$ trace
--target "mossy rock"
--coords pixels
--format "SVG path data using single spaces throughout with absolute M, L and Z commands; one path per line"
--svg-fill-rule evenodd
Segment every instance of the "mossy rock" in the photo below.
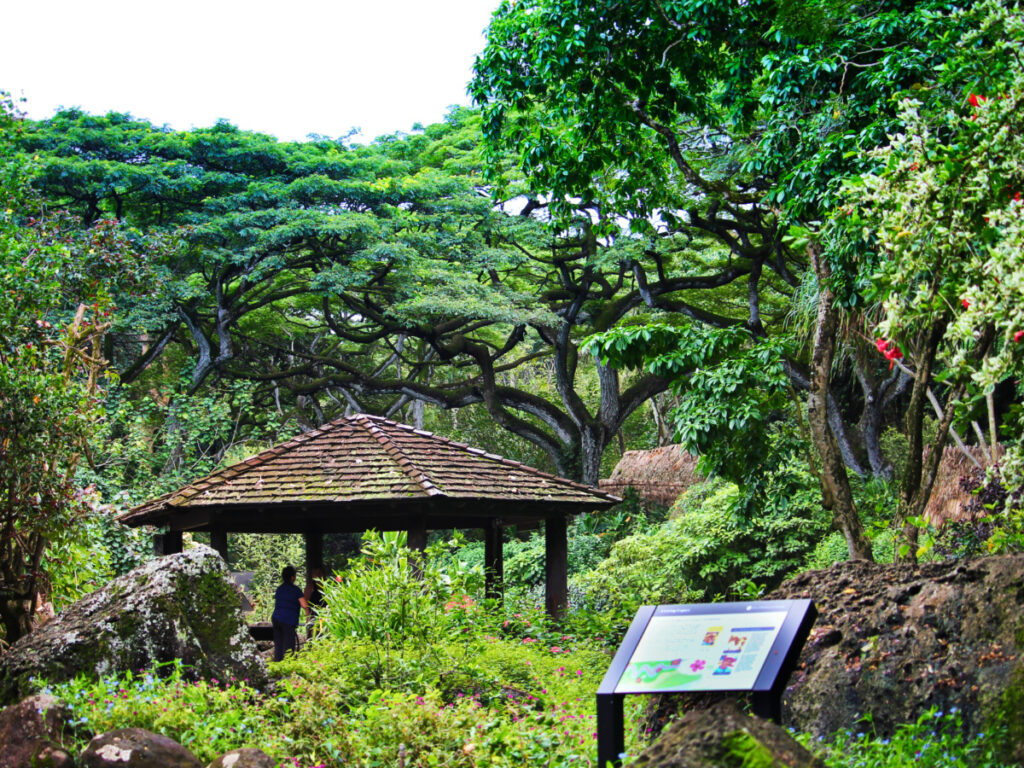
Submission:
M 989 731 L 989 725 L 1000 724 L 1011 736 L 1005 747 L 1008 765 L 1024 762 L 1024 589 L 1024 554 L 916 565 L 845 562 L 824 570 L 808 572 L 780 586 L 768 599 L 812 598 L 820 613 L 783 700 L 783 722 L 799 730 L 827 738 L 836 730 L 852 728 L 862 716 L 871 716 L 873 730 L 881 737 L 889 737 L 900 724 L 914 722 L 931 708 L 948 712 L 955 707 L 961 714 L 966 735 Z
M 784 729 L 769 721 L 743 714 L 734 701 L 724 700 L 707 709 L 691 711 L 664 732 L 630 764 L 630 768 L 824 768 L 824 764 L 801 745 Z
M 97 676 L 140 670 L 180 659 L 187 678 L 247 679 L 252 686 L 266 684 L 266 669 L 241 614 L 239 597 L 228 579 L 227 568 L 217 552 L 205 546 L 196 546 L 188 551 L 154 560 L 115 580 L 66 609 L 55 619 L 20 641 L 0 659 L 0 702 L 11 702 L 31 692 L 31 677 L 57 682 L 82 674 Z

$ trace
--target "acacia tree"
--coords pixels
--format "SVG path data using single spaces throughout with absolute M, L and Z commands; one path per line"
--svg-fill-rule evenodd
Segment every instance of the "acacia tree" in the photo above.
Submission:
M 653 0 L 637 3 L 518 0 L 500 5 L 489 29 L 488 46 L 477 62 L 473 91 L 484 110 L 484 133 L 494 152 L 516 147 L 520 165 L 536 192 L 567 208 L 582 199 L 628 220 L 633 233 L 646 233 L 658 222 L 665 233 L 710 237 L 747 273 L 749 303 L 744 323 L 753 345 L 780 333 L 760 312 L 760 298 L 767 276 L 774 275 L 794 292 L 802 284 L 815 287 L 817 315 L 809 346 L 783 361 L 790 384 L 807 392 L 808 416 L 821 466 L 823 500 L 847 539 L 851 557 L 872 557 L 850 494 L 848 470 L 884 475 L 890 470 L 878 442 L 884 411 L 911 381 L 901 372 L 886 378 L 859 343 L 850 359 L 861 394 L 860 447 L 836 402 L 836 367 L 832 364 L 841 329 L 838 299 L 857 295 L 849 286 L 858 274 L 835 270 L 819 241 L 819 222 L 835 203 L 842 179 L 872 166 L 863 150 L 882 144 L 899 119 L 884 96 L 931 81 L 935 68 L 948 58 L 958 29 L 966 24 L 949 3 L 892 0 L 866 8 L 832 2 L 681 3 Z M 680 297 L 645 296 L 651 308 L 676 308 Z M 794 225 L 803 226 L 804 244 L 783 237 Z

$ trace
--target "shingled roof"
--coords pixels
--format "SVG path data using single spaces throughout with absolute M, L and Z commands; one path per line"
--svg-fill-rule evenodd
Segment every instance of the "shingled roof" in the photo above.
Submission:
M 130 525 L 165 524 L 187 512 L 227 512 L 287 510 L 304 518 L 316 513 L 322 530 L 356 530 L 366 525 L 365 514 L 359 520 L 344 521 L 346 511 L 376 514 L 422 509 L 428 512 L 478 516 L 486 509 L 526 519 L 553 513 L 569 513 L 607 507 L 620 500 L 615 496 L 418 429 L 375 416 L 357 415 L 338 419 L 131 510 L 119 519 Z M 194 515 L 195 523 L 183 527 L 201 530 L 214 524 L 208 515 Z M 240 530 L 239 519 L 233 519 L 231 529 Z

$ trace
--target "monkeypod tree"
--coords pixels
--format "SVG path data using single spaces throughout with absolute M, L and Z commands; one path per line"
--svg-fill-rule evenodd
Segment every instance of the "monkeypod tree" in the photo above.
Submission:
M 665 247 L 603 241 L 588 213 L 581 211 L 574 224 L 554 232 L 545 224 L 546 205 L 540 200 L 493 202 L 481 173 L 478 114 L 459 109 L 444 123 L 414 134 L 386 137 L 365 148 L 327 140 L 291 145 L 222 125 L 185 133 L 157 129 L 119 114 L 98 118 L 71 111 L 30 128 L 21 146 L 41 159 L 37 188 L 86 217 L 113 214 L 178 246 L 152 266 L 162 277 L 153 295 L 133 301 L 114 328 L 110 353 L 126 386 L 148 386 L 154 378 L 184 377 L 187 389 L 174 397 L 191 397 L 229 380 L 249 382 L 258 411 L 274 409 L 309 426 L 347 408 L 387 410 L 412 401 L 448 408 L 481 405 L 498 424 L 543 449 L 561 473 L 596 484 L 602 453 L 629 415 L 666 385 L 651 374 L 620 382 L 617 374 L 578 354 L 578 343 L 587 333 L 612 327 L 644 302 L 624 257 L 607 253 L 627 250 L 650 267 L 673 257 Z M 551 377 L 551 389 L 532 385 L 527 369 Z M 644 290 L 663 291 L 667 284 L 657 275 Z

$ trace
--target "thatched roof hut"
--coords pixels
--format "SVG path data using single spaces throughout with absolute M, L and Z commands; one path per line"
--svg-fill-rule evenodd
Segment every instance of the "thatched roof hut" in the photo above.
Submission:
M 705 479 L 696 472 L 697 457 L 686 452 L 677 444 L 649 450 L 631 450 L 624 453 L 609 478 L 600 480 L 600 488 L 606 492 L 621 496 L 627 487 L 633 487 L 642 499 L 663 506 L 670 506 L 685 490 Z

